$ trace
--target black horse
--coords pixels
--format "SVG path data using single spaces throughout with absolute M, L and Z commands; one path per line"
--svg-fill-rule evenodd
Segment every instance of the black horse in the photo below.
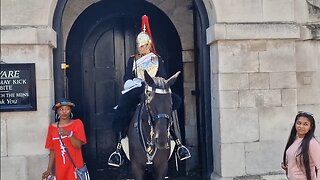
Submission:
M 146 70 L 144 74 L 146 83 L 145 88 L 145 92 L 133 118 L 131 121 L 128 131 L 130 160 L 133 174 L 135 180 L 143 180 L 147 164 L 152 164 L 154 179 L 159 180 L 164 180 L 168 169 L 168 160 L 170 153 L 170 127 L 173 123 L 172 118 L 172 102 L 170 86 L 175 82 L 180 72 L 178 72 L 167 80 L 160 77 L 150 77 Z

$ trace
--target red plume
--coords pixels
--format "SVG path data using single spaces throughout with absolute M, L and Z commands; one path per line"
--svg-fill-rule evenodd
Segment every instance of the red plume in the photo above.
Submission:
M 153 51 L 156 55 L 156 51 L 154 43 L 152 36 L 150 27 L 148 19 L 148 16 L 147 15 L 143 15 L 142 17 L 142 21 L 141 30 L 142 32 L 146 32 L 149 36 L 152 42 L 152 45 Z

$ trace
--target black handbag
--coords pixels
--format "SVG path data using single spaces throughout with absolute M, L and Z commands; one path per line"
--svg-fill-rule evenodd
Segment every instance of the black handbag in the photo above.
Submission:
M 61 134 L 60 133 L 58 129 L 58 132 L 59 138 L 61 142 L 63 147 L 65 150 L 67 154 L 67 156 L 68 156 L 76 171 L 77 179 L 80 180 L 90 180 L 89 172 L 87 167 L 85 163 L 84 166 L 80 168 L 77 168 L 70 154 L 63 141 L 62 140 Z M 57 124 L 57 128 L 59 129 L 59 121 Z

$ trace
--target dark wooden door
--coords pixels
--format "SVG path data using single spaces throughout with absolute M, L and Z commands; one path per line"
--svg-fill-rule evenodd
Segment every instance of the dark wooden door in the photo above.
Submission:
M 115 139 L 114 132 L 112 129 L 112 123 L 114 116 L 114 108 L 117 104 L 117 101 L 123 86 L 122 78 L 125 71 L 126 62 L 130 55 L 135 52 L 135 32 L 133 32 L 133 28 L 127 28 L 133 26 L 129 20 L 129 18 L 108 19 L 94 27 L 84 42 L 82 53 L 82 60 L 83 82 L 84 87 L 83 96 L 86 102 L 84 106 L 85 111 L 85 118 L 89 121 L 88 128 L 88 145 L 87 150 L 90 155 L 90 166 L 95 168 L 93 173 L 98 173 L 102 171 L 108 171 L 107 161 L 109 156 L 115 149 Z

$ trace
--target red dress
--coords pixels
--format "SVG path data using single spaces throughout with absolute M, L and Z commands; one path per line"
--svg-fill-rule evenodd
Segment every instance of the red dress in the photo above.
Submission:
M 57 128 L 53 124 L 49 124 L 47 138 L 45 148 L 52 150 L 54 150 L 55 157 L 55 161 L 56 179 L 59 180 L 77 180 L 74 167 L 65 151 L 62 149 L 62 145 L 59 138 Z M 66 136 L 62 136 L 62 139 L 70 154 L 77 168 L 81 168 L 84 164 L 82 154 L 81 148 L 79 149 L 74 148 L 72 144 L 70 139 Z M 86 138 L 83 124 L 80 119 L 72 120 L 72 123 L 62 128 L 63 128 L 69 131 L 73 131 L 73 136 L 80 140 L 84 144 L 86 144 Z

